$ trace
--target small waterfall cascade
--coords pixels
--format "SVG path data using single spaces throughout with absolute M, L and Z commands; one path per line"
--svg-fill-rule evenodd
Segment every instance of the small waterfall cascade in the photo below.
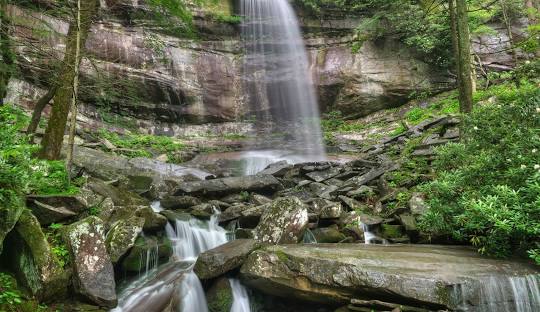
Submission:
M 506 312 L 510 311 L 517 312 L 533 312 L 540 311 L 540 274 L 535 275 L 519 276 L 494 276 L 487 278 L 479 284 L 471 285 L 464 285 L 455 291 L 456 300 L 462 304 L 459 307 L 461 311 L 488 312 Z M 480 290 L 474 293 L 468 289 L 470 286 Z
M 242 36 L 247 54 L 244 65 L 245 92 L 250 111 L 257 120 L 257 142 L 252 143 L 252 149 L 265 150 L 245 153 L 246 165 L 246 173 L 254 174 L 276 160 L 285 159 L 290 162 L 324 160 L 326 156 L 322 136 L 318 103 L 310 72 L 307 54 L 301 34 L 298 20 L 288 0 L 241 0 L 241 13 L 244 18 L 242 26 Z M 279 150 L 288 152 L 276 156 Z
M 317 244 L 317 241 L 313 233 L 310 229 L 307 229 L 303 237 L 303 243 L 306 244 Z
M 176 220 L 173 224 L 169 223 L 166 228 L 166 234 L 172 243 L 173 251 L 173 260 L 153 276 L 141 278 L 131 284 L 120 296 L 119 305 L 113 312 L 152 311 L 161 311 L 171 300 L 179 305 L 179 312 L 208 312 L 205 292 L 199 279 L 193 271 L 193 266 L 200 253 L 227 243 L 227 231 L 218 225 L 219 215 L 216 211 L 209 221 L 203 221 L 193 218 L 186 220 Z M 231 279 L 230 283 L 233 293 L 233 306 L 230 312 L 250 312 L 250 304 L 246 288 L 237 280 Z M 157 212 L 162 210 L 159 202 L 154 202 L 151 207 Z

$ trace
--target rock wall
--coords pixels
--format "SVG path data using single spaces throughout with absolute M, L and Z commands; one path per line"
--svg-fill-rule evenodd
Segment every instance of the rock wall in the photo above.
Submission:
M 238 25 L 220 21 L 216 16 L 232 15 L 231 1 L 223 0 L 217 8 L 195 10 L 195 23 L 200 34 L 200 39 L 189 39 L 169 36 L 148 26 L 148 21 L 128 21 L 124 10 L 140 10 L 138 1 L 129 1 L 129 6 L 119 9 L 117 1 L 103 1 L 100 19 L 93 27 L 87 43 L 87 56 L 83 62 L 83 86 L 80 96 L 84 103 L 80 109 L 85 116 L 95 119 L 102 119 L 111 114 L 131 117 L 146 124 L 164 124 L 159 131 L 164 132 L 173 125 L 215 122 L 240 121 L 247 115 L 242 88 L 242 70 L 243 56 Z M 310 69 L 318 88 L 322 111 L 340 110 L 347 116 L 360 117 L 379 110 L 403 104 L 413 92 L 446 90 L 452 81 L 443 73 L 416 58 L 413 53 L 402 45 L 389 39 L 382 42 L 366 42 L 358 53 L 353 53 L 350 46 L 353 31 L 361 18 L 337 14 L 320 21 L 304 16 L 299 12 L 311 63 Z M 10 99 L 31 107 L 51 76 L 49 69 L 61 59 L 68 25 L 65 20 L 25 8 L 13 6 L 10 13 L 14 17 L 13 38 L 19 42 L 17 53 L 21 74 L 11 85 Z

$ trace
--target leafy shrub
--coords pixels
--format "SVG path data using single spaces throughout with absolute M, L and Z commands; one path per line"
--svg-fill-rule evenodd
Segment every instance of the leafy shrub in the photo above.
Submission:
M 4 273 L 0 273 L 0 310 L 2 310 L 2 306 L 13 306 L 18 305 L 22 303 L 22 296 L 14 284 L 14 280 L 11 276 Z
M 172 138 L 164 136 L 158 136 L 138 134 L 129 134 L 121 136 L 115 133 L 103 130 L 99 132 L 99 136 L 108 140 L 117 147 L 127 149 L 121 153 L 129 157 L 152 157 L 154 152 L 160 154 L 164 153 L 168 154 L 185 148 L 184 144 Z
M 438 158 L 433 165 L 437 175 L 434 181 L 422 186 L 423 190 L 430 195 L 429 201 L 432 209 L 421 220 L 421 228 L 429 233 L 450 235 L 459 241 L 467 241 L 478 247 L 479 253 L 499 257 L 506 257 L 516 252 L 527 253 L 539 263 L 540 221 L 540 91 L 534 83 L 522 82 L 519 88 L 511 85 L 497 86 L 477 96 L 478 100 L 496 95 L 497 100 L 477 106 L 472 114 L 464 117 L 461 143 L 448 144 L 437 149 Z

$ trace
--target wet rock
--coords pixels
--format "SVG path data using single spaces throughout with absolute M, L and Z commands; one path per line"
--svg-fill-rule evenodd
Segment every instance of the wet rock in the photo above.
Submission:
M 189 213 L 178 211 L 165 210 L 160 212 L 161 215 L 165 216 L 168 221 L 169 222 L 173 224 L 178 220 L 187 221 L 191 219 L 191 217 Z
M 13 203 L 1 202 L 0 205 L 0 255 L 2 252 L 3 246 L 3 242 L 7 234 L 13 229 L 17 222 L 24 209 L 25 209 L 23 203 Z
M 273 244 L 278 244 L 297 243 L 301 240 L 308 225 L 308 212 L 306 206 L 296 197 L 279 198 L 273 201 L 268 209 L 264 211 L 259 224 L 254 231 L 254 238 L 261 242 Z
M 165 263 L 169 260 L 173 253 L 171 241 L 165 237 L 146 236 L 146 237 L 139 236 L 136 240 L 134 245 L 125 258 L 122 260 L 121 265 L 122 269 L 126 271 L 135 273 L 144 272 L 150 269 L 155 265 Z
M 144 223 L 143 229 L 145 233 L 153 233 L 164 230 L 167 224 L 167 218 L 153 211 L 151 207 L 145 206 L 136 208 L 134 215 L 138 217 L 143 218 L 145 222 Z
M 384 219 L 380 217 L 376 216 L 369 215 L 365 214 L 360 214 L 360 222 L 368 226 L 373 226 L 382 224 L 384 221 Z
M 176 210 L 177 209 L 187 209 L 193 206 L 194 206 L 198 205 L 202 203 L 201 200 L 195 197 L 191 196 L 167 196 L 161 200 L 161 206 L 166 209 Z
M 335 225 L 334 227 L 322 228 L 317 228 L 312 230 L 312 232 L 318 244 L 319 243 L 338 243 L 346 239 L 346 236 L 342 233 L 339 230 Z
M 240 267 L 251 252 L 261 245 L 256 241 L 251 239 L 237 239 L 203 253 L 199 256 L 195 265 L 194 270 L 200 279 L 212 279 Z
M 382 224 L 381 227 L 381 236 L 387 239 L 399 239 L 404 237 L 404 227 L 401 225 L 386 224 Z
M 74 273 L 73 280 L 76 292 L 80 295 L 101 306 L 112 308 L 116 306 L 117 302 L 113 265 L 107 251 L 104 235 L 104 224 L 98 217 L 89 217 L 71 225 L 66 229 L 65 238 L 73 258 L 72 264 Z
M 415 217 L 409 214 L 402 214 L 398 216 L 399 219 L 401 224 L 403 225 L 405 229 L 408 233 L 417 232 L 418 230 Z
M 41 300 L 56 299 L 66 294 L 69 283 L 69 270 L 64 270 L 61 266 L 59 261 L 52 251 L 45 235 L 42 231 L 39 221 L 26 209 L 21 215 L 14 229 L 7 237 L 5 243 L 5 251 L 4 256 L 9 267 L 15 274 L 19 282 L 30 291 L 31 295 Z
M 282 162 L 275 163 L 270 165 L 264 170 L 259 173 L 262 174 L 267 174 L 272 175 L 278 177 L 282 177 L 294 167 L 294 166 L 290 164 L 285 161 L 280 161 Z
M 137 238 L 142 231 L 146 219 L 134 216 L 128 219 L 121 220 L 115 223 L 107 234 L 106 239 L 107 248 L 112 262 L 115 263 L 134 245 Z
M 230 283 L 228 279 L 223 277 L 216 280 L 207 292 L 206 296 L 208 307 L 208 312 L 230 312 L 234 301 L 232 289 Z
M 429 210 L 429 206 L 428 205 L 425 201 L 425 195 L 421 193 L 413 193 L 408 203 L 409 204 L 409 208 L 414 215 L 423 215 Z
M 465 301 L 454 293 L 460 289 L 466 289 L 471 294 L 477 294 L 490 276 L 524 276 L 538 273 L 538 269 L 523 263 L 490 259 L 478 255 L 474 249 L 451 246 L 417 245 L 391 245 L 387 246 L 356 244 L 322 244 L 317 246 L 307 245 L 266 246 L 253 252 L 241 268 L 242 279 L 247 285 L 264 293 L 291 299 L 332 304 L 346 304 L 361 293 L 366 300 L 382 300 L 435 310 L 455 309 L 461 305 L 477 305 L 480 298 Z
M 253 231 L 255 231 L 251 229 L 239 228 L 235 230 L 235 238 L 238 239 L 253 239 L 254 236 Z
M 183 183 L 175 192 L 175 196 L 186 195 L 217 196 L 221 196 L 233 193 L 239 193 L 243 191 L 254 192 L 276 192 L 281 186 L 280 182 L 274 177 L 270 175 L 256 175 L 252 176 L 248 176 L 224 178 L 204 181 L 199 181 Z
M 353 210 L 359 209 L 363 207 L 363 204 L 352 198 L 345 196 L 341 195 L 337 197 L 350 209 Z

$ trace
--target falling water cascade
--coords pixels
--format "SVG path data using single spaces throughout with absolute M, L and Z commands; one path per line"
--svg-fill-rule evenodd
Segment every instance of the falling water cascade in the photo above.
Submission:
M 198 277 L 193 271 L 194 264 L 199 254 L 205 251 L 227 243 L 227 231 L 218 225 L 219 216 L 217 212 L 207 221 L 202 221 L 192 218 L 184 220 L 178 219 L 172 224 L 167 224 L 166 230 L 167 236 L 172 242 L 174 260 L 161 268 L 154 276 L 146 275 L 131 284 L 121 293 L 119 305 L 113 312 L 163 311 L 170 302 L 177 303 L 180 312 L 207 312 L 208 310 L 204 289 Z M 233 304 L 230 312 L 250 312 L 249 296 L 244 286 L 237 279 L 229 279 L 233 295 Z M 158 201 L 152 204 L 154 211 L 158 212 L 162 210 Z
M 288 0 L 241 0 L 241 12 L 244 19 L 242 26 L 242 37 L 247 51 L 244 66 L 244 81 L 246 97 L 249 104 L 250 111 L 257 121 L 257 141 L 251 144 L 257 150 L 244 153 L 246 174 L 254 174 L 274 162 L 285 160 L 291 163 L 322 160 L 326 158 L 321 131 L 318 103 L 312 79 L 309 72 L 309 64 L 306 50 L 296 15 Z

